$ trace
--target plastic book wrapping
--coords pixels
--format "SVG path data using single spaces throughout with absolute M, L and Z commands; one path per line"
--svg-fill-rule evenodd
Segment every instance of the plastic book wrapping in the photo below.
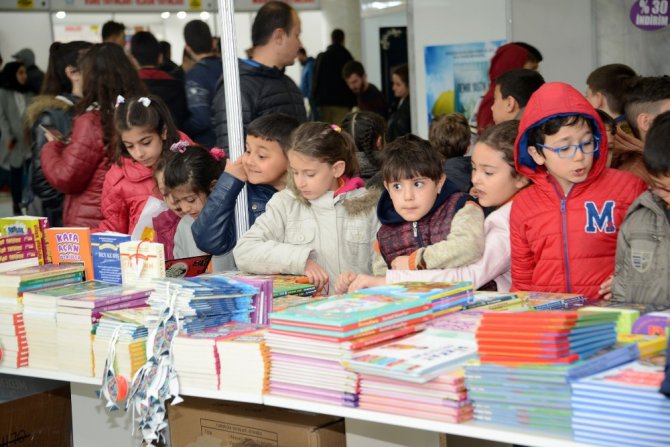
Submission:
M 131 240 L 130 235 L 112 232 L 104 232 L 100 233 L 93 233 L 91 236 L 91 251 L 92 255 L 95 279 L 116 284 L 121 284 L 122 280 L 120 250 L 120 244 Z

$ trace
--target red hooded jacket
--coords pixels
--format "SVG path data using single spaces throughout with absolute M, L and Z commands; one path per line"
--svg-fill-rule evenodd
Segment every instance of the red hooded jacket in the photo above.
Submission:
M 95 110 L 90 110 L 74 118 L 70 142 L 66 144 L 58 141 L 49 142 L 43 146 L 40 156 L 44 175 L 48 182 L 56 189 L 66 194 L 63 215 L 63 222 L 64 226 L 96 227 L 102 219 L 102 213 L 100 207 L 100 201 L 105 174 L 109 168 L 109 163 L 107 158 L 99 112 Z
M 512 44 L 507 44 L 498 48 L 491 60 L 490 64 L 489 73 L 490 84 L 488 89 L 481 101 L 477 113 L 477 126 L 479 133 L 488 127 L 494 124 L 491 108 L 494 102 L 495 80 L 503 74 L 511 70 L 522 68 L 528 60 L 528 52 L 525 48 Z
M 606 168 L 608 147 L 606 134 L 601 119 L 582 94 L 567 84 L 555 82 L 544 85 L 532 95 L 523 115 L 515 145 L 515 163 L 517 171 L 531 179 L 533 184 L 517 194 L 512 205 L 510 221 L 510 232 L 512 252 L 512 290 L 580 293 L 591 298 L 597 298 L 600 285 L 613 273 L 618 230 L 630 205 L 646 188 L 644 182 L 629 173 Z M 574 184 L 567 195 L 544 167 L 536 165 L 528 153 L 528 130 L 557 115 L 582 115 L 595 123 L 594 137 L 599 138 L 599 150 L 594 155 L 593 163 L 585 181 Z

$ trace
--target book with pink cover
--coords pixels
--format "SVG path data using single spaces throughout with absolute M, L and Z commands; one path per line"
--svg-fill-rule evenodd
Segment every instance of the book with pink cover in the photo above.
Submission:
M 659 389 L 665 377 L 665 355 L 658 355 L 654 357 L 641 359 L 576 381 L 572 385 L 575 390 L 585 390 L 632 395 L 650 395 L 656 397 L 664 397 L 660 394 Z
M 396 407 L 385 404 L 381 404 L 376 402 L 371 402 L 361 397 L 359 404 L 360 409 L 393 414 L 401 416 L 413 417 L 432 420 L 449 423 L 463 423 L 473 419 L 473 413 L 472 409 L 455 414 L 446 414 L 434 408 L 427 409 L 412 407 L 413 408 L 403 407 Z

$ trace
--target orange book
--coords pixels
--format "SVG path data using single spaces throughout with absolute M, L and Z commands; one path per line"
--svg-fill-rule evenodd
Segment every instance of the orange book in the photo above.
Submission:
M 53 264 L 68 263 L 83 263 L 85 270 L 85 276 L 86 280 L 90 280 L 94 279 L 93 263 L 91 251 L 90 228 L 78 227 L 56 227 L 46 229 L 48 245 Z

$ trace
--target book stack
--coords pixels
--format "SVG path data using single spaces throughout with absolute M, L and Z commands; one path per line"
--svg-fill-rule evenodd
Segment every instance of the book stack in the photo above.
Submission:
M 28 366 L 29 359 L 28 355 L 29 353 L 25 327 L 23 319 L 23 314 L 20 312 L 0 310 L 0 367 L 20 368 Z
M 16 216 L 12 217 L 6 217 L 0 218 L 0 235 L 7 236 L 27 235 L 32 236 L 39 265 L 50 264 L 51 260 L 45 233 L 45 230 L 49 227 L 49 223 L 47 217 L 29 216 Z
M 560 293 L 540 292 L 514 292 L 531 310 L 559 310 L 574 309 L 572 308 L 583 306 L 587 299 L 581 294 Z
M 58 300 L 63 297 L 76 296 L 103 289 L 108 290 L 115 285 L 96 281 L 87 281 L 79 283 L 27 292 L 23 294 L 24 317 L 27 338 L 30 349 L 30 367 L 44 369 L 58 369 L 58 350 L 57 337 L 53 336 L 57 333 L 56 313 Z
M 315 301 L 270 314 L 270 329 L 266 337 L 271 357 L 270 384 L 269 393 L 284 396 L 348 406 L 358 406 L 358 381 L 357 374 L 345 368 L 341 362 L 351 358 L 355 350 L 403 336 L 417 331 L 419 325 L 432 318 L 432 303 L 428 298 L 414 297 L 398 298 L 380 295 L 345 294 Z
M 435 317 L 462 310 L 466 306 L 473 301 L 474 297 L 473 285 L 472 282 L 445 283 L 437 282 L 407 282 L 362 289 L 356 292 L 360 294 L 378 294 L 401 298 L 408 297 L 419 297 L 429 299 L 432 305 L 432 310 Z
M 272 312 L 279 312 L 286 309 L 308 303 L 318 299 L 311 296 L 286 295 L 272 299 Z
M 93 345 L 95 377 L 101 378 L 104 373 L 105 364 L 108 359 L 109 345 L 116 330 L 120 327 L 115 347 L 115 358 L 109 360 L 114 366 L 116 374 L 123 376 L 129 384 L 135 373 L 146 361 L 146 342 L 148 331 L 144 321 L 149 308 L 145 306 L 136 308 L 108 311 L 104 311 L 97 326 Z
M 181 387 L 188 387 L 206 390 L 218 390 L 220 369 L 221 364 L 216 346 L 218 340 L 234 335 L 238 335 L 258 330 L 259 326 L 248 323 L 241 324 L 229 323 L 214 328 L 189 334 L 180 331 L 174 340 L 172 346 L 172 357 L 173 365 L 177 373 Z
M 27 267 L 39 265 L 38 253 L 36 248 L 34 235 L 30 234 L 19 234 L 17 235 L 10 235 L 0 236 L 0 272 L 2 272 Z
M 273 291 L 273 281 L 271 278 L 267 278 L 248 276 L 234 276 L 232 279 L 254 287 L 257 289 L 257 293 L 252 297 L 252 304 L 253 310 L 250 316 L 250 321 L 256 324 L 260 324 L 267 325 L 268 321 L 268 314 L 272 311 Z
M 664 369 L 666 361 L 664 355 L 658 355 L 654 357 L 637 360 L 607 371 L 578 380 L 572 384 L 573 392 L 573 414 L 572 418 L 574 438 L 577 442 L 606 446 L 668 447 L 670 438 L 670 400 L 658 391 L 666 375 Z
M 234 334 L 216 340 L 216 348 L 220 363 L 219 379 L 221 391 L 235 393 L 241 392 L 246 394 L 253 395 L 260 399 L 267 389 L 269 381 L 269 352 L 265 342 L 266 329 L 260 329 L 255 331 L 241 334 Z
M 57 323 L 58 365 L 59 370 L 90 377 L 94 375 L 94 366 L 92 345 L 95 332 L 103 311 L 133 308 L 145 306 L 152 289 L 138 289 L 126 287 L 94 291 L 79 295 L 58 298 L 56 318 Z
M 453 371 L 443 374 L 424 384 L 418 384 L 366 374 L 360 374 L 360 387 L 359 408 L 368 410 L 405 416 L 416 417 L 450 423 L 460 423 L 473 419 L 473 405 L 467 398 L 467 393 L 464 381 L 464 373 L 462 368 L 458 368 Z
M 474 401 L 475 419 L 484 422 L 533 430 L 547 431 L 567 435 L 571 434 L 571 380 L 623 363 L 640 354 L 635 344 L 611 350 L 616 341 L 615 323 L 617 314 L 561 311 L 532 311 L 512 313 L 485 313 L 476 334 L 481 365 L 466 365 L 466 382 L 470 399 Z
M 21 269 L 0 273 L 0 315 L 7 315 L 3 322 L 3 328 L 0 334 L 0 346 L 4 346 L 5 355 L 2 364 L 16 367 L 27 366 L 29 351 L 23 313 L 23 297 L 24 293 L 51 286 L 75 283 L 83 280 L 83 267 L 78 265 L 66 266 L 49 265 L 28 267 Z

